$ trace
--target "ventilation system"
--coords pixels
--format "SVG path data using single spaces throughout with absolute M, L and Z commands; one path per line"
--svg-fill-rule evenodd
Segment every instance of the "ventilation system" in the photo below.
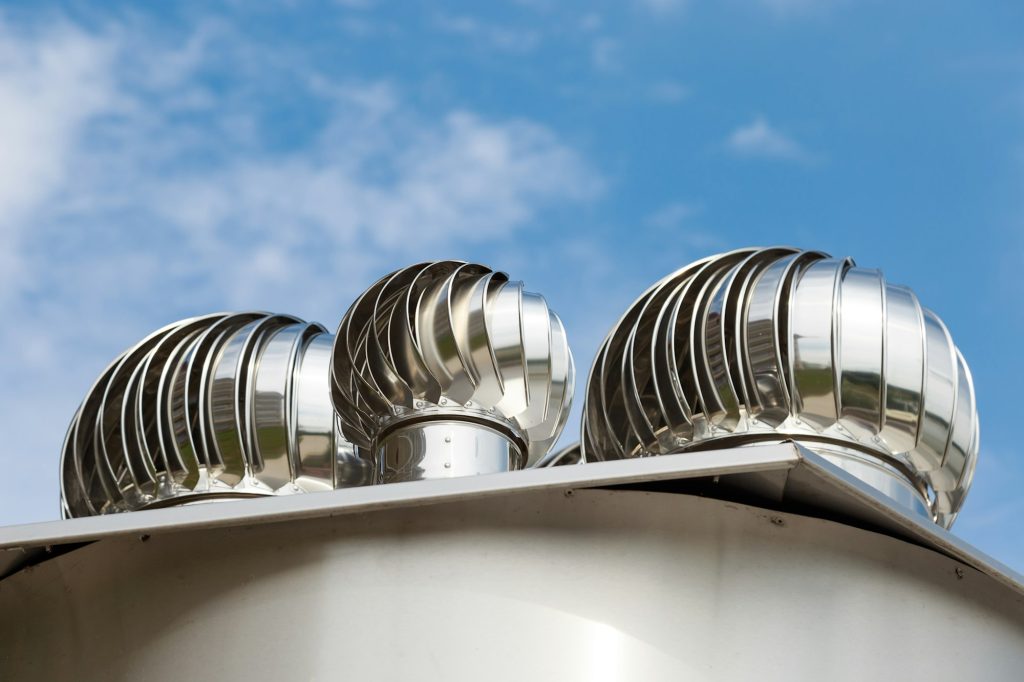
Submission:
M 319 325 L 293 317 L 259 312 L 213 315 L 181 321 L 155 332 L 120 355 L 92 387 L 70 425 L 62 455 L 62 514 L 68 518 L 219 499 L 291 494 L 394 481 L 456 476 L 521 469 L 546 455 L 567 420 L 574 384 L 573 363 L 562 324 L 539 295 L 525 292 L 522 284 L 482 266 L 446 261 L 407 268 L 385 278 L 369 289 L 346 315 L 336 338 Z
M 660 280 L 634 303 L 603 342 L 588 380 L 581 444 L 552 452 L 569 413 L 576 376 L 563 325 L 541 296 L 485 266 L 455 261 L 426 262 L 395 271 L 370 286 L 345 313 L 336 334 L 291 316 L 258 312 L 213 315 L 186 320 L 157 331 L 117 357 L 89 392 L 69 428 L 62 459 L 62 508 L 65 516 L 83 516 L 224 498 L 282 495 L 382 483 L 463 476 L 791 440 L 801 443 L 906 509 L 949 528 L 970 486 L 978 451 L 978 420 L 970 371 L 942 321 L 907 288 L 887 283 L 879 272 L 818 252 L 781 247 L 739 250 L 698 261 Z
M 256 313 L 218 314 L 181 321 L 155 332 L 119 356 L 95 383 L 72 421 L 64 445 L 62 463 L 62 510 L 65 516 L 83 516 L 218 498 L 259 496 L 332 489 L 342 482 L 366 477 L 351 445 L 341 437 L 329 400 L 328 375 L 332 338 L 322 327 L 285 315 Z
M 412 266 L 384 277 L 366 291 L 345 315 L 337 334 L 332 365 L 332 396 L 346 436 L 356 445 L 374 452 L 380 482 L 521 469 L 540 460 L 555 442 L 566 422 L 574 388 L 574 365 L 561 321 L 548 307 L 542 296 L 524 291 L 522 284 L 480 265 L 446 261 Z
M 978 423 L 971 373 L 943 323 L 907 288 L 886 283 L 879 271 L 857 267 L 851 259 L 834 259 L 823 253 L 782 248 L 740 250 L 698 261 L 660 280 L 631 306 L 603 343 L 589 377 L 582 432 L 584 456 L 589 461 L 656 455 L 784 439 L 798 441 L 905 507 L 949 528 L 970 486 L 978 451 Z

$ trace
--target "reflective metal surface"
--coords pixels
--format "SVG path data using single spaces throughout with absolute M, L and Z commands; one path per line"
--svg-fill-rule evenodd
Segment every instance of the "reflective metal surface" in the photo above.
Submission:
M 383 483 L 418 480 L 429 478 L 448 478 L 509 471 L 523 468 L 524 458 L 521 447 L 514 444 L 507 433 L 488 425 L 452 420 L 432 420 L 425 422 L 399 422 L 394 431 L 383 437 L 375 459 L 378 465 L 377 481 Z
M 881 273 L 821 253 L 780 247 L 738 250 L 696 262 L 659 281 L 632 305 L 601 347 L 589 377 L 583 423 L 582 448 L 587 461 L 682 452 L 715 444 L 736 444 L 791 437 L 812 448 L 909 509 L 917 510 L 945 528 L 952 524 L 968 490 L 978 454 L 978 421 L 970 370 L 939 317 L 922 307 L 910 289 L 886 283 Z
M 120 355 L 93 386 L 71 423 L 62 454 L 62 512 L 65 517 L 94 515 L 222 497 L 258 496 L 334 489 L 341 464 L 352 455 L 352 446 L 342 439 L 329 401 L 328 372 L 332 337 L 321 327 L 289 316 L 260 313 L 216 314 L 182 321 L 159 330 Z
M 546 490 L 560 493 L 587 488 L 623 488 L 684 492 L 726 500 L 741 501 L 776 510 L 789 510 L 873 530 L 964 562 L 1013 590 L 1024 599 L 1024 577 L 956 537 L 949 531 L 893 502 L 890 498 L 817 453 L 792 442 L 748 443 L 738 446 L 654 457 L 619 459 L 578 466 L 533 467 L 526 470 L 492 475 L 437 479 L 346 488 L 313 495 L 264 496 L 250 499 L 246 504 L 189 504 L 143 510 L 129 514 L 110 514 L 0 528 L 0 579 L 88 543 L 119 537 L 137 538 L 192 529 L 239 527 L 349 515 L 364 517 L 379 509 L 407 506 L 414 507 L 465 499 L 497 498 Z
M 544 457 L 537 465 L 539 467 L 547 467 L 560 466 L 583 463 L 582 453 L 580 443 L 575 443 L 558 450 L 554 450 Z
M 526 467 L 545 455 L 564 427 L 573 393 L 574 367 L 563 327 L 542 296 L 524 291 L 522 284 L 484 266 L 454 261 L 442 261 L 415 265 L 389 274 L 370 287 L 350 308 L 337 331 L 331 369 L 333 402 L 348 440 L 376 454 L 376 469 L 387 480 L 471 474 Z M 456 449 L 435 437 L 443 432 L 465 445 Z M 442 429 L 430 425 L 436 420 L 448 425 Z M 469 433 L 479 431 L 476 441 Z
M 320 326 L 285 315 L 262 313 L 219 314 L 185 320 L 159 330 L 120 355 L 93 386 L 71 423 L 62 454 L 62 512 L 65 517 L 94 515 L 219 498 L 280 495 L 429 477 L 446 477 L 521 469 L 545 455 L 564 427 L 573 391 L 574 367 L 562 324 L 543 298 L 483 266 L 448 261 L 414 266 L 389 275 L 370 288 L 349 310 L 335 339 Z
M 142 681 L 146 682 L 288 680 L 544 681 L 817 680 L 841 681 L 934 679 L 976 682 L 1018 680 L 1024 665 L 1024 591 L 938 549 L 858 527 L 738 502 L 648 490 L 583 484 L 583 477 L 634 469 L 647 481 L 659 465 L 738 461 L 734 450 L 721 452 L 529 470 L 498 476 L 422 481 L 236 504 L 200 505 L 54 523 L 68 530 L 153 521 L 147 529 L 111 535 L 8 576 L 0 585 L 0 680 Z M 336 501 L 318 514 L 261 517 L 250 514 L 321 504 Z M 223 515 L 251 515 L 218 527 Z M 479 489 L 491 479 L 495 491 L 483 498 Z M 205 523 L 182 527 L 181 519 L 202 517 Z M 829 489 L 829 478 L 817 479 L 817 493 Z M 516 489 L 522 479 L 547 486 Z M 935 536 L 952 537 L 928 521 Z M 364 503 L 347 509 L 342 505 L 356 497 Z

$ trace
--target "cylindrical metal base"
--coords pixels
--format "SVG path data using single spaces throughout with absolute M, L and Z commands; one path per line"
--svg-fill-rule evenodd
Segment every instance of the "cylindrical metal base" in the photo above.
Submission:
M 631 490 L 556 490 L 398 507 L 338 516 L 104 539 L 21 572 L 0 583 L 0 680 L 151 681 L 341 680 L 345 679 L 509 682 L 525 680 L 603 681 L 752 680 L 914 680 L 927 670 L 934 679 L 978 682 L 1019 679 L 1024 665 L 1024 595 L 941 553 L 855 527 L 711 499 Z
M 460 420 L 437 419 L 400 424 L 384 436 L 376 450 L 377 475 L 379 483 L 455 477 L 504 472 L 523 468 L 525 461 L 524 450 L 508 435 L 485 424 Z

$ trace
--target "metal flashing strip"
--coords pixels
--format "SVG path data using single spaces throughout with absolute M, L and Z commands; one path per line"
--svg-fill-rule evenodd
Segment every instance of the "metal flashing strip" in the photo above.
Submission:
M 438 503 L 451 500 L 562 487 L 597 487 L 654 481 L 789 469 L 799 464 L 802 453 L 789 443 L 629 460 L 612 461 L 575 466 L 555 467 L 449 479 L 424 480 L 358 487 L 308 494 L 240 500 L 207 503 L 4 527 L 0 527 L 0 550 L 92 541 L 112 536 L 265 523 L 370 511 L 387 507 Z
M 903 540 L 911 542 L 946 555 L 986 574 L 1024 596 L 1024 575 L 982 552 L 944 528 L 903 510 L 883 494 L 816 454 L 796 444 L 800 454 L 801 463 L 791 470 L 786 485 L 786 498 L 791 502 L 799 502 L 813 510 L 827 510 L 826 516 L 832 518 L 838 517 Z
M 1019 593 L 1024 595 L 1024 577 L 931 523 L 925 523 L 892 503 L 889 499 L 809 450 L 792 443 L 782 443 L 537 469 L 461 478 L 414 481 L 290 496 L 208 503 L 13 526 L 0 528 L 0 576 L 6 576 L 63 548 L 113 537 L 264 524 L 369 512 L 380 509 L 437 504 L 458 500 L 515 494 L 555 488 L 589 488 L 638 485 L 701 479 L 736 484 L 783 511 L 824 517 L 861 526 L 932 549 L 985 573 Z M 700 492 L 714 498 L 716 484 Z

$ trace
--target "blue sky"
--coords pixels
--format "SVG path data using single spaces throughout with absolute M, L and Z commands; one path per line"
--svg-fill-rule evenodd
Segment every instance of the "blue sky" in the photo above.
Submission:
M 0 522 L 15 524 L 57 516 L 57 462 L 66 424 L 94 378 L 118 352 L 158 326 L 189 315 L 227 309 L 266 309 L 297 314 L 334 328 L 354 296 L 383 272 L 414 261 L 451 256 L 495 265 L 544 295 L 567 323 L 582 382 L 599 341 L 625 308 L 651 281 L 697 257 L 745 245 L 791 244 L 851 257 L 910 287 L 946 321 L 974 372 L 982 422 L 982 452 L 975 485 L 956 527 L 957 534 L 1018 569 L 1024 569 L 1024 460 L 1014 434 L 1020 423 L 1024 295 L 1024 7 L 1018 3 L 906 3 L 809 0 L 455 3 L 293 2 L 185 3 L 153 9 L 126 3 L 8 3 L 0 13 L 0 308 L 1 430 Z M 565 439 L 579 433 L 575 418 Z

